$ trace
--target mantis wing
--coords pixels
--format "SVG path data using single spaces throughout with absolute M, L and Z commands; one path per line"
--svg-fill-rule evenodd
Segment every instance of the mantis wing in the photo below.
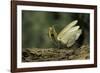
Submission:
M 67 47 L 68 47 L 72 46 L 79 37 L 81 35 L 82 31 L 83 30 L 79 29 L 81 27 L 77 26 L 73 26 L 77 23 L 77 20 L 76 20 L 72 22 L 68 25 L 61 31 L 57 37 L 58 40 L 62 42 L 62 43 L 67 45 Z
M 67 48 L 68 47 L 72 46 L 75 42 L 77 39 L 78 41 L 79 36 L 81 35 L 82 31 L 80 28 L 79 30 L 74 33 L 69 39 L 67 42 L 66 46 L 67 44 Z
M 57 38 L 59 41 L 61 37 L 62 38 L 67 31 L 71 29 L 71 28 L 77 24 L 78 20 L 75 20 L 73 21 L 69 24 L 58 34 Z

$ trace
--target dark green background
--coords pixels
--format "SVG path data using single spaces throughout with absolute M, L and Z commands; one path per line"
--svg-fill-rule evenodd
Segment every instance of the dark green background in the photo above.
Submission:
M 89 25 L 90 27 L 89 23 L 90 25 L 89 19 L 90 15 L 87 13 L 75 13 L 59 12 L 52 12 L 36 11 L 31 11 L 23 10 L 22 13 L 22 47 L 25 48 L 50 48 L 55 47 L 55 46 L 48 36 L 48 28 L 53 25 L 54 25 L 57 32 L 58 34 L 66 25 L 74 20 L 78 20 L 79 21 L 77 25 L 80 25 L 82 30 L 86 32 L 86 34 L 87 34 L 85 38 L 87 41 L 88 43 L 89 41 Z

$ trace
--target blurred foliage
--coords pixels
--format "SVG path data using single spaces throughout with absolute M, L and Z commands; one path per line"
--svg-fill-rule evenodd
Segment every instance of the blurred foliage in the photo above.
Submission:
M 55 46 L 52 42 L 48 36 L 48 28 L 53 25 L 54 25 L 56 30 L 57 30 L 57 33 L 59 33 L 66 25 L 74 20 L 78 20 L 79 21 L 77 25 L 80 25 L 83 31 L 87 33 L 86 34 L 84 38 L 87 40 L 85 41 L 89 43 L 89 28 L 90 30 L 89 25 L 90 27 L 89 14 L 87 13 L 75 13 L 59 12 L 54 12 L 38 11 L 31 11 L 23 10 L 22 13 L 22 47 L 25 48 L 54 48 Z M 82 37 L 81 39 L 83 39 Z

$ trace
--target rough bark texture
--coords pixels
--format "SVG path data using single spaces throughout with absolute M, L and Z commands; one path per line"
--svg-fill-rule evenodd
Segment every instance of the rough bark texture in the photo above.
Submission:
M 40 48 L 42 49 L 36 48 L 24 48 L 22 51 L 22 61 L 25 62 L 33 62 L 48 61 L 53 61 L 68 60 L 78 60 L 89 59 L 89 46 L 88 45 L 84 45 L 79 48 L 73 49 L 74 48 L 65 49 L 67 48 L 62 49 L 50 48 L 42 48 L 44 49 Z

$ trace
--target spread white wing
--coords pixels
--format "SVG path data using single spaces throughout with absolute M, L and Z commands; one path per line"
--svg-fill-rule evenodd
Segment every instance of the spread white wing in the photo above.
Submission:
M 62 43 L 67 45 L 67 47 L 68 47 L 72 46 L 79 37 L 81 35 L 82 31 L 80 28 L 79 30 L 80 26 L 74 26 L 77 24 L 78 20 L 76 20 L 74 21 L 69 24 L 58 34 L 57 39 L 57 40 L 62 42 Z
M 79 37 L 81 35 L 82 31 L 80 28 L 79 30 L 75 31 L 70 37 L 66 43 L 67 47 L 68 47 L 72 46 Z

